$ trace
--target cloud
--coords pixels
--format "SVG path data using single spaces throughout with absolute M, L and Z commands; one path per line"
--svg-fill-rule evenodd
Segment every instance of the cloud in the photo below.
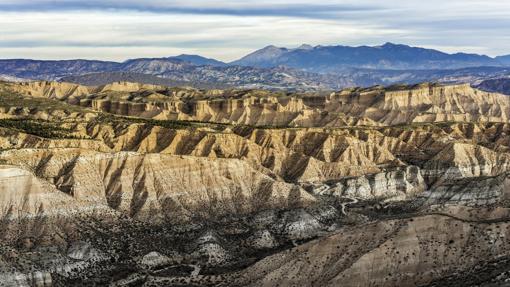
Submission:
M 216 15 L 205 17 L 201 15 L 155 14 L 136 12 L 115 13 L 74 11 L 63 14 L 56 12 L 48 12 L 0 13 L 0 26 L 5 28 L 0 31 L 3 40 L 0 45 L 4 52 L 3 57 L 18 55 L 22 57 L 20 48 L 30 48 L 34 50 L 45 47 L 53 47 L 57 56 L 70 55 L 70 51 L 80 47 L 101 48 L 117 48 L 118 52 L 115 60 L 121 60 L 130 56 L 122 48 L 147 48 L 140 56 L 170 56 L 170 52 L 180 48 L 180 53 L 189 53 L 191 49 L 207 56 L 230 60 L 235 59 L 256 48 L 272 43 L 279 45 L 296 45 L 305 39 L 312 44 L 320 44 L 337 43 L 339 38 L 345 41 L 363 35 L 369 36 L 377 33 L 379 38 L 376 42 L 382 42 L 388 34 L 399 32 L 391 30 L 383 31 L 374 26 L 361 24 L 354 26 L 347 22 L 327 20 L 285 17 L 265 17 L 257 16 L 247 17 Z M 105 54 L 97 53 L 96 58 L 104 58 Z M 164 52 L 164 47 L 168 47 L 168 52 Z
M 140 1 L 103 1 L 91 0 L 87 1 L 65 0 L 57 0 L 51 1 L 43 0 L 27 1 L 22 0 L 18 1 L 0 1 L 0 10 L 6 11 L 27 12 L 45 11 L 49 12 L 62 11 L 97 11 L 114 10 L 144 12 L 161 14 L 170 13 L 205 15 L 253 16 L 276 16 L 295 17 L 314 18 L 323 19 L 329 17 L 335 17 L 342 14 L 347 15 L 358 12 L 376 11 L 381 9 L 378 5 L 369 4 L 359 5 L 354 2 L 336 3 L 333 1 L 324 1 L 320 4 L 311 4 L 304 1 L 212 1 Z
M 168 56 L 183 53 L 195 53 L 228 61 L 236 59 L 249 52 L 270 44 L 293 47 L 303 43 L 327 45 L 337 44 L 352 45 L 371 45 L 380 44 L 388 41 L 442 49 L 448 52 L 466 51 L 494 55 L 510 53 L 510 22 L 507 11 L 510 11 L 510 2 L 497 0 L 483 1 L 471 0 L 429 1 L 403 0 L 371 1 L 367 0 L 350 1 L 326 0 L 317 5 L 303 0 L 242 1 L 238 0 L 187 0 L 107 1 L 91 0 L 87 1 L 67 0 L 0 0 L 0 54 L 2 58 L 20 57 L 41 58 L 92 58 L 122 60 L 126 58 Z

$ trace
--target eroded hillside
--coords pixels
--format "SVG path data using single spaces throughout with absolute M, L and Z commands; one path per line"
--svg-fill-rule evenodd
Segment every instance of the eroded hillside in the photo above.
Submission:
M 433 84 L 424 84 L 413 86 L 395 86 L 387 88 L 381 87 L 347 89 L 327 95 L 316 93 L 299 95 L 282 92 L 271 92 L 260 90 L 198 90 L 190 88 L 186 89 L 122 82 L 94 87 L 81 86 L 76 84 L 49 82 L 30 82 L 23 84 L 11 84 L 8 88 L 12 91 L 27 95 L 61 100 L 71 104 L 120 115 L 167 120 L 185 120 L 263 126 L 263 125 L 289 127 L 323 127 L 396 125 L 403 124 L 433 122 L 508 122 L 510 115 L 510 99 L 505 95 L 480 91 L 465 85 L 442 86 Z
M 97 87 L 51 82 L 5 83 L 0 84 L 0 145 L 1 275 L 5 286 L 17 285 L 58 286 L 78 285 L 151 286 L 221 285 L 226 286 L 339 286 L 408 286 L 462 282 L 473 285 L 491 281 L 500 283 L 509 278 L 508 263 L 510 250 L 507 244 L 510 182 L 510 96 L 480 91 L 465 85 L 443 86 L 432 84 L 347 89 L 333 93 L 299 94 L 258 90 L 202 90 L 119 82 Z M 482 282 L 468 276 L 473 268 L 480 268 Z

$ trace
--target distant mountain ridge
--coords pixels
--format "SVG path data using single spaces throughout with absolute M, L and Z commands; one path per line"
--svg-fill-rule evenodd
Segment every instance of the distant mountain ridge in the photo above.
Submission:
M 495 57 L 496 60 L 504 64 L 505 65 L 506 65 L 510 66 L 510 55 L 502 55 L 504 56 L 499 56 Z
M 476 86 L 476 88 L 486 91 L 491 92 L 495 92 L 505 94 L 510 96 L 510 78 L 498 78 L 494 79 L 490 79 L 482 81 L 479 85 Z
M 171 59 L 178 59 L 200 66 L 206 65 L 213 66 L 223 67 L 228 65 L 227 63 L 210 58 L 203 57 L 198 55 L 194 55 L 182 54 L 181 55 L 172 57 L 168 57 Z
M 192 86 L 198 88 L 221 88 L 230 87 L 298 90 L 336 90 L 347 87 L 366 87 L 378 85 L 407 84 L 414 84 L 428 81 L 446 83 L 471 83 L 476 85 L 486 79 L 499 78 L 510 76 L 510 68 L 498 67 L 479 67 L 448 70 L 387 70 L 353 69 L 335 74 L 320 74 L 282 67 L 268 68 L 261 68 L 234 66 L 228 67 L 194 66 L 190 69 L 172 70 L 158 76 L 147 74 L 131 72 L 109 72 L 70 76 L 61 78 L 60 81 L 94 86 L 123 81 L 170 86 Z
M 0 60 L 0 74 L 3 79 L 20 80 L 70 80 L 81 83 L 102 83 L 106 81 L 140 80 L 142 82 L 193 85 L 200 87 L 222 86 L 276 88 L 281 89 L 336 89 L 353 86 L 387 85 L 405 83 L 409 84 L 427 81 L 437 81 L 451 83 L 461 82 L 478 83 L 486 79 L 505 77 L 510 74 L 510 55 L 493 58 L 481 55 L 460 53 L 449 54 L 434 50 L 387 43 L 381 46 L 363 46 L 359 47 L 337 46 L 311 46 L 305 44 L 293 49 L 268 46 L 231 63 L 226 63 L 197 55 L 182 54 L 177 56 L 154 58 L 136 58 L 121 62 L 90 60 L 47 60 L 12 59 Z
M 271 67 L 281 65 L 313 72 L 323 73 L 336 72 L 349 68 L 388 69 L 443 69 L 448 68 L 453 69 L 480 66 L 502 66 L 506 64 L 501 61 L 484 55 L 461 53 L 450 54 L 435 50 L 409 46 L 400 44 L 387 43 L 380 46 L 361 46 L 357 47 L 345 46 L 320 46 L 312 47 L 308 45 L 304 45 L 295 49 L 281 48 L 274 46 L 268 46 L 230 63 L 235 65 L 265 67 Z
M 61 82 L 75 83 L 87 86 L 100 86 L 109 84 L 115 82 L 133 82 L 145 84 L 168 86 L 177 86 L 181 87 L 186 86 L 191 86 L 195 88 L 204 89 L 229 88 L 230 86 L 226 85 L 210 83 L 192 82 L 182 81 L 159 77 L 154 75 L 137 73 L 125 72 L 105 72 L 101 73 L 92 73 L 83 75 L 69 76 L 60 79 Z

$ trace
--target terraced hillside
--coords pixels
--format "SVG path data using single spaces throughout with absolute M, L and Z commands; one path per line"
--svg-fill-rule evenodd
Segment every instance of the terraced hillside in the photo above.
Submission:
M 258 90 L 202 90 L 120 82 L 94 87 L 52 82 L 2 83 L 0 87 L 0 280 L 4 286 L 67 286 L 71 285 L 154 286 L 417 286 L 501 284 L 510 278 L 509 258 L 510 174 L 510 96 L 485 92 L 464 85 L 444 86 L 434 84 L 346 89 L 339 92 L 299 94 Z

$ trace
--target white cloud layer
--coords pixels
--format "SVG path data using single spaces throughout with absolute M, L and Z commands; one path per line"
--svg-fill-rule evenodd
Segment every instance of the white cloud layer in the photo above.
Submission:
M 243 1 L 237 0 L 131 1 L 19 0 L 0 0 L 0 58 L 38 58 L 53 59 L 86 58 L 120 60 L 137 57 L 153 57 L 168 56 L 184 53 L 194 53 L 227 61 L 233 60 L 254 50 L 270 44 L 293 47 L 305 43 L 316 45 L 342 44 L 347 45 L 377 45 L 388 41 L 441 49 L 448 52 L 464 51 L 493 55 L 510 54 L 510 1 L 443 0 L 415 1 L 394 0 L 380 1 L 339 1 L 327 0 L 317 4 L 302 0 Z

